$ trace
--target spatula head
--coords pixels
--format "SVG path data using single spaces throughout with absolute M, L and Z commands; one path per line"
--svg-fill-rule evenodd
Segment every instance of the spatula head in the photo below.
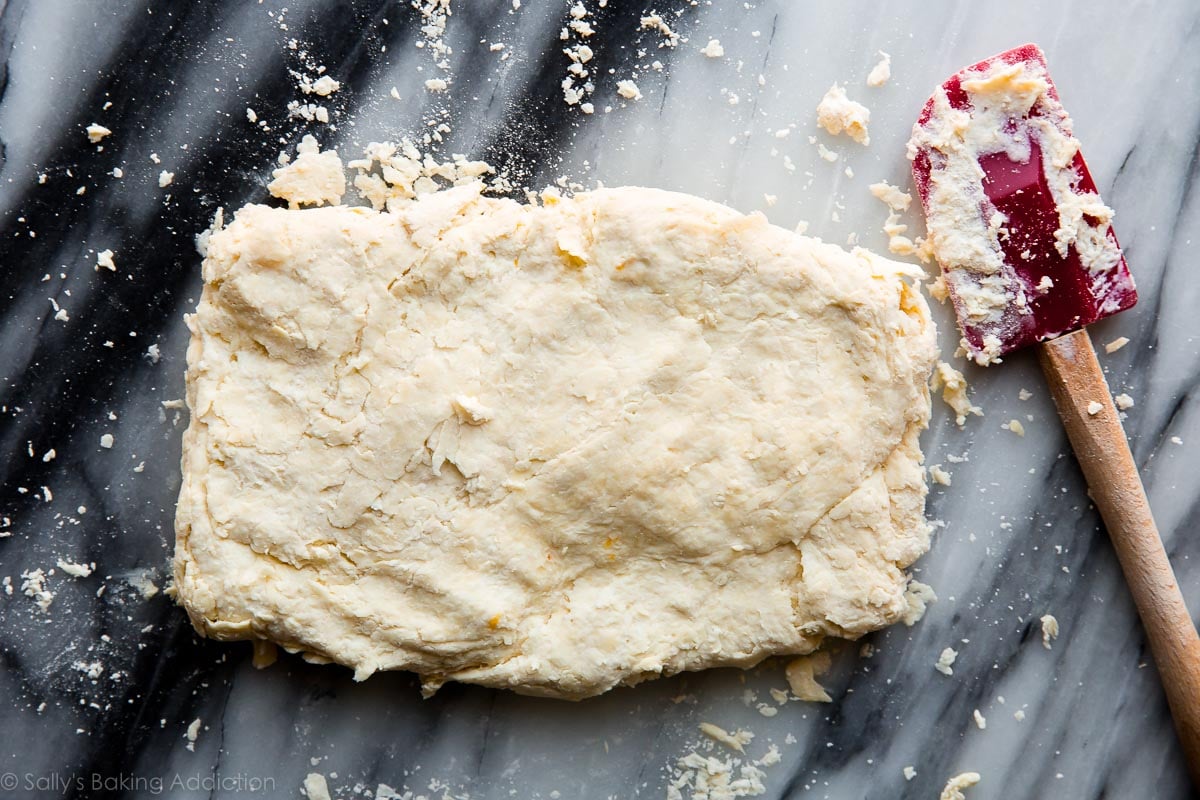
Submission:
M 978 363 L 986 364 L 1017 348 L 1062 335 L 1136 304 L 1135 286 L 1110 224 L 1112 211 L 1102 203 L 1038 47 L 1027 44 L 988 59 L 955 74 L 935 91 L 921 113 L 908 146 L 914 177 L 928 223 L 929 237 L 963 333 L 963 347 Z

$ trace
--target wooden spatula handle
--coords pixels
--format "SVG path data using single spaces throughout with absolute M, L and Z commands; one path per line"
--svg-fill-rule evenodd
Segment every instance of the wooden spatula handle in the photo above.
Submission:
M 1195 785 L 1200 786 L 1200 638 L 1188 612 L 1159 535 L 1138 472 L 1087 331 L 1083 330 L 1041 344 L 1039 357 L 1057 408 L 1095 503 L 1105 523 L 1143 623 Z

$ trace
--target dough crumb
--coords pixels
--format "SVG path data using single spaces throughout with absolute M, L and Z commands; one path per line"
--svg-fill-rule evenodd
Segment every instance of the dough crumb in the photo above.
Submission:
M 738 729 L 731 733 L 713 723 L 701 722 L 698 729 L 707 737 L 740 753 L 744 753 L 744 747 L 754 739 L 754 733 L 742 729 Z
M 886 84 L 891 76 L 891 70 L 890 68 L 891 58 L 889 54 L 883 51 L 877 51 L 881 59 L 871 70 L 866 80 L 867 85 L 871 87 L 880 87 Z
M 340 82 L 327 75 L 323 75 L 313 82 L 307 78 L 303 78 L 300 83 L 301 90 L 306 94 L 315 94 L 322 97 L 326 97 L 337 91 L 341 88 Z
M 1135 402 L 1131 396 L 1125 393 L 1121 393 L 1114 397 L 1114 401 L 1117 408 L 1121 410 L 1127 410 L 1135 406 Z
M 936 670 L 946 676 L 953 676 L 953 671 L 952 666 L 955 662 L 959 653 L 952 648 L 946 647 L 941 653 L 935 665 Z
M 1057 618 L 1050 614 L 1041 616 L 1040 621 L 1042 629 L 1042 641 L 1044 648 L 1048 650 L 1052 649 L 1051 641 L 1058 637 L 1060 631 L 1060 627 Z
M 865 146 L 869 144 L 868 126 L 870 115 L 869 108 L 848 98 L 845 91 L 839 84 L 835 83 L 826 93 L 817 107 L 817 123 L 832 135 L 844 133 L 857 142 Z
M 63 572 L 73 577 L 82 578 L 90 576 L 94 569 L 94 565 L 74 563 L 59 558 L 57 565 Z
M 831 659 L 827 652 L 819 651 L 818 652 L 795 658 L 787 664 L 785 674 L 793 695 L 803 701 L 829 703 L 832 699 L 823 686 L 816 680 L 816 676 L 822 675 L 830 669 Z
M 1088 403 L 1087 409 L 1087 413 L 1092 416 L 1099 414 L 1103 409 L 1103 404 L 1096 401 L 1092 401 Z
M 90 143 L 97 143 L 106 137 L 112 134 L 112 131 L 106 127 L 93 122 L 85 128 Z
M 104 666 L 102 662 L 98 661 L 89 662 L 77 661 L 73 666 L 91 680 L 98 680 L 104 672 Z
M 174 177 L 174 173 L 165 170 L 160 172 L 158 180 L 158 185 L 160 188 L 164 188 L 172 184 Z
M 979 709 L 975 709 L 973 712 L 973 718 L 976 725 L 980 730 L 986 729 L 986 719 Z
M 929 470 L 931 479 L 936 483 L 943 486 L 950 486 L 952 482 L 952 475 L 939 465 L 930 465 Z
M 1016 419 L 1012 419 L 1004 426 L 1013 433 L 1021 437 L 1024 437 L 1025 431 L 1023 423 Z
M 931 384 L 934 391 L 941 390 L 943 401 L 956 413 L 956 423 L 960 428 L 964 425 L 968 414 L 982 417 L 983 413 L 980 408 L 970 403 L 967 396 L 968 386 L 963 373 L 954 368 L 946 362 L 939 362 L 935 369 L 931 380 Z
M 903 767 L 903 774 L 906 781 L 911 781 L 916 777 L 917 773 L 914 767 L 910 766 Z
M 911 627 L 923 618 L 929 605 L 937 601 L 937 595 L 932 587 L 919 581 L 913 580 L 908 583 L 905 593 L 906 609 L 901 619 L 905 625 Z
M 949 779 L 942 791 L 938 800 L 966 800 L 962 790 L 966 789 L 979 783 L 981 779 L 980 773 L 970 772 L 964 772 Z
M 1014 719 L 1019 722 L 1024 721 L 1026 717 L 1025 710 L 1019 709 L 1013 713 Z
M 346 189 L 346 181 L 342 162 L 336 150 L 320 151 L 316 139 L 311 135 L 305 135 L 297 149 L 298 155 L 294 162 L 273 171 L 274 178 L 268 186 L 268 190 L 272 196 L 286 200 L 293 210 L 305 205 L 339 204 Z
M 907 211 L 910 206 L 912 199 L 911 194 L 903 191 L 898 187 L 885 182 L 878 182 L 872 184 L 868 187 L 872 195 L 887 205 L 891 210 L 900 212 Z
M 270 666 L 276 662 L 278 658 L 278 648 L 273 642 L 257 639 L 252 641 L 252 665 L 257 669 L 264 669 Z
M 445 79 L 439 78 L 433 78 L 424 81 L 424 85 L 427 90 L 431 92 L 443 92 L 447 91 L 449 84 Z
M 113 259 L 114 254 L 112 250 L 107 249 L 97 253 L 97 260 L 93 270 L 98 271 L 102 267 L 115 273 L 116 269 Z
M 672 48 L 676 47 L 680 39 L 679 35 L 673 31 L 659 13 L 651 11 L 649 15 L 640 18 L 640 25 L 642 29 L 649 29 L 657 31 L 664 39 L 658 46 Z
M 822 159 L 830 163 L 836 162 L 839 157 L 838 153 L 831 150 L 822 143 L 817 143 L 816 147 L 819 155 Z
M 900 222 L 900 214 L 909 208 L 912 198 L 910 194 L 886 182 L 878 182 L 869 186 L 872 195 L 887 205 L 890 212 L 883 225 L 883 231 L 888 238 L 888 250 L 896 255 L 915 256 L 925 263 L 929 261 L 926 242 L 918 237 L 916 241 L 904 235 L 907 231 L 908 226 Z M 939 277 L 930 288 L 930 295 L 944 302 L 945 296 L 945 282 Z
M 1128 344 L 1130 340 L 1126 337 L 1122 336 L 1104 345 L 1106 353 L 1111 354 L 1116 352 Z
M 631 80 L 621 80 L 617 82 L 617 93 L 624 98 L 631 100 L 638 100 L 642 99 L 642 95 L 636 83 Z
M 320 773 L 309 773 L 305 778 L 303 784 L 303 792 L 309 800 L 331 800 L 327 782 L 325 776 Z
M 725 53 L 724 49 L 718 39 L 710 39 L 700 52 L 708 58 L 714 59 L 723 57 Z
M 928 284 L 927 291 L 932 298 L 943 304 L 948 301 L 949 295 L 944 276 L 939 275 Z
M 187 750 L 194 752 L 195 748 L 195 742 L 197 741 L 200 729 L 202 723 L 202 719 L 198 717 L 188 726 L 185 733 L 185 737 L 188 741 Z
M 1033 397 L 1033 394 L 1025 388 L 1021 388 L 1018 393 L 1018 399 L 1022 401 L 1028 400 Z
M 105 433 L 100 438 L 100 446 L 105 449 L 111 449 L 115 443 L 114 436 L 110 433 Z
M 56 596 L 54 592 L 49 591 L 46 587 L 46 580 L 47 576 L 44 570 L 38 568 L 21 573 L 22 582 L 20 587 L 23 594 L 34 601 L 43 613 L 47 613 Z
M 667 800 L 682 800 L 686 797 L 716 800 L 735 800 L 739 798 L 760 796 L 767 792 L 764 782 L 767 773 L 761 768 L 775 766 L 782 760 L 778 748 L 772 744 L 761 758 L 754 760 L 733 754 L 728 757 L 693 746 L 686 754 L 676 759 L 668 777 Z M 552 800 L 559 792 L 551 792 Z
M 129 585 L 137 590 L 144 600 L 148 600 L 159 594 L 159 588 L 148 575 L 142 574 L 128 580 Z

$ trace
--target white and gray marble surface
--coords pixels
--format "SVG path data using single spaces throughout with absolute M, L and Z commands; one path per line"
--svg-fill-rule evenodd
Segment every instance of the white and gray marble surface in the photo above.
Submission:
M 438 150 L 488 158 L 521 185 L 542 186 L 564 176 L 585 185 L 642 184 L 697 193 L 840 243 L 856 232 L 863 244 L 882 251 L 885 210 L 865 188 L 879 179 L 908 183 L 904 146 L 912 120 L 933 86 L 959 67 L 1028 40 L 1043 46 L 1141 289 L 1139 305 L 1093 330 L 1101 343 L 1126 335 L 1130 345 L 1102 359 L 1112 388 L 1136 399 L 1125 425 L 1188 603 L 1200 612 L 1200 543 L 1194 540 L 1200 485 L 1199 441 L 1196 242 L 1200 226 L 1200 6 L 1190 2 L 990 3 L 930 2 L 661 1 L 653 5 L 688 40 L 669 50 L 638 25 L 647 4 L 583 0 L 593 22 L 597 113 L 586 117 L 562 103 L 564 1 L 455 0 L 449 27 L 451 92 L 432 96 L 421 83 L 436 73 L 417 31 L 419 16 L 404 0 L 212 2 L 0 1 L 0 575 L 15 591 L 0 596 L 0 797 L 298 797 L 306 773 L 324 773 L 334 797 L 372 796 L 379 783 L 437 798 L 663 798 L 677 758 L 696 746 L 699 721 L 755 731 L 749 759 L 777 744 L 782 761 L 765 769 L 765 798 L 936 798 L 947 776 L 970 769 L 984 776 L 969 798 L 1179 798 L 1192 796 L 1155 670 L 1118 569 L 1031 355 L 1016 355 L 999 368 L 966 370 L 985 415 L 959 430 L 940 403 L 923 442 L 931 462 L 951 468 L 954 484 L 931 491 L 928 514 L 943 524 L 915 572 L 941 595 L 922 623 L 870 636 L 876 655 L 864 659 L 856 644 L 835 650 L 831 705 L 788 703 L 766 718 L 746 696 L 784 685 L 780 665 L 676 676 L 573 705 L 454 685 L 423 701 L 411 675 L 381 675 L 357 685 L 343 668 L 311 666 L 289 656 L 262 672 L 251 667 L 248 646 L 201 641 L 165 594 L 144 598 L 146 582 L 167 585 L 182 422 L 160 402 L 180 397 L 187 334 L 181 319 L 199 295 L 199 260 L 192 242 L 218 207 L 262 199 L 276 155 L 306 130 L 344 150 L 420 131 L 443 111 L 452 130 Z M 873 109 L 869 149 L 816 132 L 813 107 L 835 80 Z M 289 38 L 340 81 L 329 125 L 288 120 L 285 104 L 301 97 L 288 70 L 303 65 Z M 21 590 L 22 574 L 42 567 L 54 599 L 45 612 Z M 893 56 L 893 79 L 882 89 L 863 84 L 879 49 Z M 1051 612 L 1063 628 L 1051 651 L 1042 646 L 1038 618 Z M 636 75 L 644 99 L 628 103 L 615 94 L 615 81 Z M 932 669 L 945 646 L 961 651 L 951 677 Z M 118 272 L 95 272 L 95 251 L 115 250 Z M 96 563 L 90 577 L 67 576 L 57 560 Z M 99 149 L 82 132 L 93 121 L 114 130 Z M 948 358 L 955 339 L 947 309 L 936 308 Z M 810 134 L 842 155 L 833 165 L 819 158 Z M 718 37 L 726 56 L 709 60 L 698 51 Z M 1024 422 L 1024 439 L 1000 427 L 1011 418 Z M 174 184 L 159 188 L 160 170 L 174 171 Z M 251 106 L 271 132 L 246 121 Z

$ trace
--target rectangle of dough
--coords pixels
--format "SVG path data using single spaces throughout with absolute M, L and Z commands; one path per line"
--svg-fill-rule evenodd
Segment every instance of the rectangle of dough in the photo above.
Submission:
M 530 205 L 483 197 L 475 184 L 430 194 L 387 212 L 342 206 L 295 211 L 248 205 L 207 243 L 202 301 L 189 320 L 188 405 L 175 567 L 178 596 L 199 631 L 219 639 L 269 639 L 314 660 L 347 664 L 361 679 L 382 668 L 418 671 L 428 691 L 452 679 L 552 696 L 583 697 L 660 674 L 721 665 L 752 665 L 768 655 L 809 653 L 827 635 L 855 637 L 900 619 L 906 607 L 904 568 L 928 548 L 918 434 L 927 422 L 935 336 L 925 303 L 901 278 L 902 267 L 861 250 L 849 253 L 687 195 L 637 188 L 602 190 Z

